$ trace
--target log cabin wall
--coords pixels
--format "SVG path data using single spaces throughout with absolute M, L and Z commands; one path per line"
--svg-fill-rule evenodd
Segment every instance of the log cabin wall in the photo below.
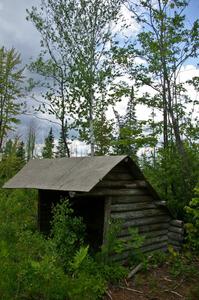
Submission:
M 168 244 L 172 246 L 174 249 L 178 251 L 181 250 L 182 245 L 184 238 L 184 225 L 182 221 L 178 220 L 171 220 L 168 232 Z
M 149 252 L 155 250 L 162 249 L 166 250 L 168 244 L 169 236 L 168 236 L 170 224 L 172 218 L 167 208 L 163 206 L 161 201 L 152 196 L 146 182 L 138 179 L 127 167 L 124 162 L 122 162 L 106 175 L 104 179 L 90 192 L 94 195 L 106 195 L 104 235 L 107 233 L 108 220 L 113 219 L 118 219 L 122 220 L 122 230 L 119 235 L 119 238 L 130 240 L 130 235 L 128 229 L 131 227 L 138 228 L 140 235 L 145 237 L 144 243 L 142 249 L 143 252 Z M 128 255 L 129 249 L 122 256 L 122 258 Z

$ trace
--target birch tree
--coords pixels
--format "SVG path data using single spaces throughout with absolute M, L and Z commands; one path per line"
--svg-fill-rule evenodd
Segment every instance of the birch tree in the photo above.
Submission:
M 13 130 L 15 125 L 19 123 L 19 116 L 22 111 L 23 102 L 21 102 L 21 98 L 23 95 L 22 85 L 23 79 L 23 68 L 20 68 L 21 61 L 20 56 L 15 50 L 14 48 L 7 50 L 3 47 L 0 50 L 0 152 L 2 152 L 3 143 L 8 132 L 8 131 Z
M 120 8 L 121 0 L 101 0 L 42 0 L 39 8 L 33 7 L 31 11 L 28 11 L 28 19 L 31 20 L 41 34 L 41 45 L 43 49 L 40 58 L 45 67 L 47 61 L 43 59 L 47 54 L 48 60 L 52 67 L 50 78 L 51 83 L 56 83 L 56 89 L 52 86 L 52 92 L 56 90 L 59 96 L 46 93 L 46 97 L 50 102 L 50 109 L 45 110 L 55 115 L 62 123 L 61 127 L 63 131 L 66 126 L 67 117 L 63 118 L 68 114 L 77 121 L 77 125 L 81 130 L 88 127 L 89 133 L 89 142 L 91 146 L 91 155 L 94 155 L 94 128 L 93 124 L 97 102 L 99 99 L 98 95 L 103 81 L 105 90 L 112 75 L 111 68 L 110 54 L 109 50 L 113 36 L 111 28 L 113 21 L 117 18 Z M 49 74 L 48 67 L 42 75 Z M 39 63 L 36 72 L 41 69 Z M 66 133 L 62 132 L 64 137 Z

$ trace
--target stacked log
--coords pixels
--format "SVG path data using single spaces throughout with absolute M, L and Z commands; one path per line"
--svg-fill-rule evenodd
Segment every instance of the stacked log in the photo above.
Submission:
M 184 238 L 184 229 L 183 222 L 179 220 L 171 220 L 168 232 L 168 244 L 172 246 L 173 246 L 174 249 L 179 251 L 180 250 L 181 250 L 182 245 Z

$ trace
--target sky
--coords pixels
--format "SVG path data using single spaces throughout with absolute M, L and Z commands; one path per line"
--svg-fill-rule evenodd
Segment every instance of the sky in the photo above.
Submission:
M 36 58 L 40 51 L 40 38 L 39 34 L 32 24 L 26 20 L 27 12 L 26 14 L 26 9 L 29 9 L 33 6 L 38 6 L 41 0 L 0 0 L 0 47 L 4 46 L 8 49 L 14 47 L 21 55 L 23 65 L 27 64 L 30 60 L 31 57 Z M 188 22 L 192 23 L 194 19 L 199 18 L 199 0 L 191 0 L 189 7 L 187 10 Z M 190 63 L 187 67 L 185 67 L 181 75 L 182 79 L 185 78 L 190 78 L 194 75 L 199 75 L 199 71 Z M 39 143 L 46 136 L 46 132 L 51 125 L 47 122 L 43 122 L 36 120 L 40 138 Z M 27 126 L 31 122 L 30 117 L 24 117 L 20 129 L 23 136 Z M 119 103 L 117 108 L 121 113 L 125 111 L 125 103 Z M 127 10 L 122 11 L 126 14 L 127 23 L 130 22 L 130 16 Z M 138 28 L 134 23 L 132 29 L 133 34 L 137 33 Z M 117 26 L 115 29 L 119 30 L 121 26 Z M 141 114 L 143 115 L 142 107 L 141 109 Z M 129 30 L 125 33 L 129 34 Z

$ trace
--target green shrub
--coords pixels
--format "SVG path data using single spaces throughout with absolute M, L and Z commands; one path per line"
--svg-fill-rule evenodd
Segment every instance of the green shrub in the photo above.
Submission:
M 188 244 L 188 247 L 191 248 L 198 253 L 199 253 L 199 185 L 195 190 L 195 197 L 190 201 L 189 205 L 185 207 L 185 210 L 188 216 L 189 222 L 190 223 L 185 224 L 185 226 L 187 234 L 186 240 Z
M 53 210 L 52 230 L 51 233 L 52 240 L 56 248 L 59 257 L 62 264 L 66 269 L 69 267 L 69 263 L 73 258 L 74 254 L 80 247 L 84 245 L 85 230 L 85 226 L 83 223 L 82 218 L 74 216 L 73 211 L 67 199 L 63 201 L 55 206 Z

